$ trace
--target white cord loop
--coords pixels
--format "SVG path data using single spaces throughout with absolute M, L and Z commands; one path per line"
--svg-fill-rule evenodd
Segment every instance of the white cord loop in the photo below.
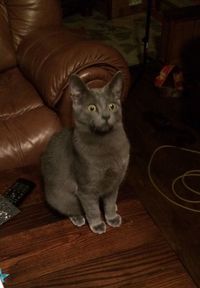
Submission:
M 193 150 L 175 146 L 169 145 L 163 145 L 155 149 L 151 156 L 148 166 L 148 176 L 152 184 L 157 191 L 166 199 L 171 203 L 177 206 L 185 209 L 190 211 L 200 213 L 200 209 L 194 209 L 179 203 L 173 200 L 162 191 L 155 182 L 151 174 L 151 169 L 152 163 L 155 157 L 155 156 L 160 150 L 165 149 L 175 148 L 184 151 L 200 155 L 200 151 Z M 172 182 L 171 188 L 174 195 L 179 199 L 185 202 L 186 203 L 195 204 L 199 204 L 200 200 L 190 200 L 181 196 L 177 193 L 176 188 L 175 188 L 178 181 L 181 181 L 187 192 L 193 193 L 199 196 L 200 196 L 200 190 L 193 189 L 193 188 L 189 186 L 186 182 L 186 178 L 191 177 L 200 177 L 200 170 L 190 170 L 188 171 L 187 171 L 181 175 L 175 178 Z

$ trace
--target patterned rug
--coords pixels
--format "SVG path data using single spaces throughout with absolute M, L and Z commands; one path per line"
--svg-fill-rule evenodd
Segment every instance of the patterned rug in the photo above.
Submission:
M 129 66 L 137 65 L 141 62 L 143 50 L 143 40 L 145 33 L 145 13 L 139 13 L 134 15 L 107 20 L 105 16 L 97 12 L 93 12 L 93 15 L 89 17 L 85 17 L 78 14 L 64 18 L 64 23 L 67 27 L 72 28 L 80 28 L 84 30 L 88 38 L 101 41 L 109 45 L 114 47 L 123 55 Z M 150 57 L 154 58 L 158 57 L 157 56 L 158 47 L 161 33 L 161 26 L 159 22 L 152 17 L 150 33 L 149 46 L 148 52 Z

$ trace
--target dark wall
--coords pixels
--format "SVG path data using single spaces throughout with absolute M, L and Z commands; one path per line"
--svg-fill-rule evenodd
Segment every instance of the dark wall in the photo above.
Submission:
M 80 13 L 84 15 L 87 15 L 91 13 L 92 7 L 95 1 L 93 0 L 61 0 L 61 4 L 63 11 L 64 16 L 68 16 L 73 14 L 76 13 Z
M 184 118 L 187 123 L 195 128 L 200 129 L 200 37 L 188 41 L 183 49 L 181 54 L 182 66 L 184 77 L 184 83 L 183 106 L 183 114 Z

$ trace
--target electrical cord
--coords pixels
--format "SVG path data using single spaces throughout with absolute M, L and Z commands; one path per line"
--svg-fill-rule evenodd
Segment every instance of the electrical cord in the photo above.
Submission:
M 182 204 L 178 203 L 165 194 L 158 186 L 153 179 L 151 172 L 152 163 L 156 155 L 160 150 L 164 149 L 168 149 L 175 148 L 183 151 L 188 152 L 199 155 L 200 157 L 200 151 L 184 148 L 176 146 L 168 145 L 162 145 L 164 146 L 160 146 L 154 150 L 150 158 L 150 160 L 148 164 L 148 176 L 152 184 L 157 191 L 166 199 L 171 203 L 177 206 L 190 211 L 200 213 L 200 207 L 199 209 L 191 208 Z M 177 182 L 181 180 L 181 181 L 183 185 L 187 190 L 188 191 L 200 196 L 200 189 L 199 191 L 195 189 L 192 188 L 187 184 L 185 179 L 188 177 L 200 177 L 200 170 L 189 170 L 175 178 L 172 182 L 171 188 L 174 195 L 179 199 L 187 203 L 197 204 L 200 203 L 200 200 L 189 200 L 179 195 L 176 190 L 176 186 Z

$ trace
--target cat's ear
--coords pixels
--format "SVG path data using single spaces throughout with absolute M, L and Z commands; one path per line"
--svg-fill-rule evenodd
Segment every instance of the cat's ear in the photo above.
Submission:
M 109 83 L 107 85 L 108 88 L 111 93 L 116 99 L 120 99 L 122 93 L 123 85 L 123 81 L 122 72 L 120 71 L 118 71 L 113 77 Z
M 69 83 L 69 92 L 73 102 L 76 103 L 79 101 L 80 101 L 81 97 L 87 92 L 87 88 L 83 81 L 82 81 L 78 75 L 73 74 L 70 76 Z

